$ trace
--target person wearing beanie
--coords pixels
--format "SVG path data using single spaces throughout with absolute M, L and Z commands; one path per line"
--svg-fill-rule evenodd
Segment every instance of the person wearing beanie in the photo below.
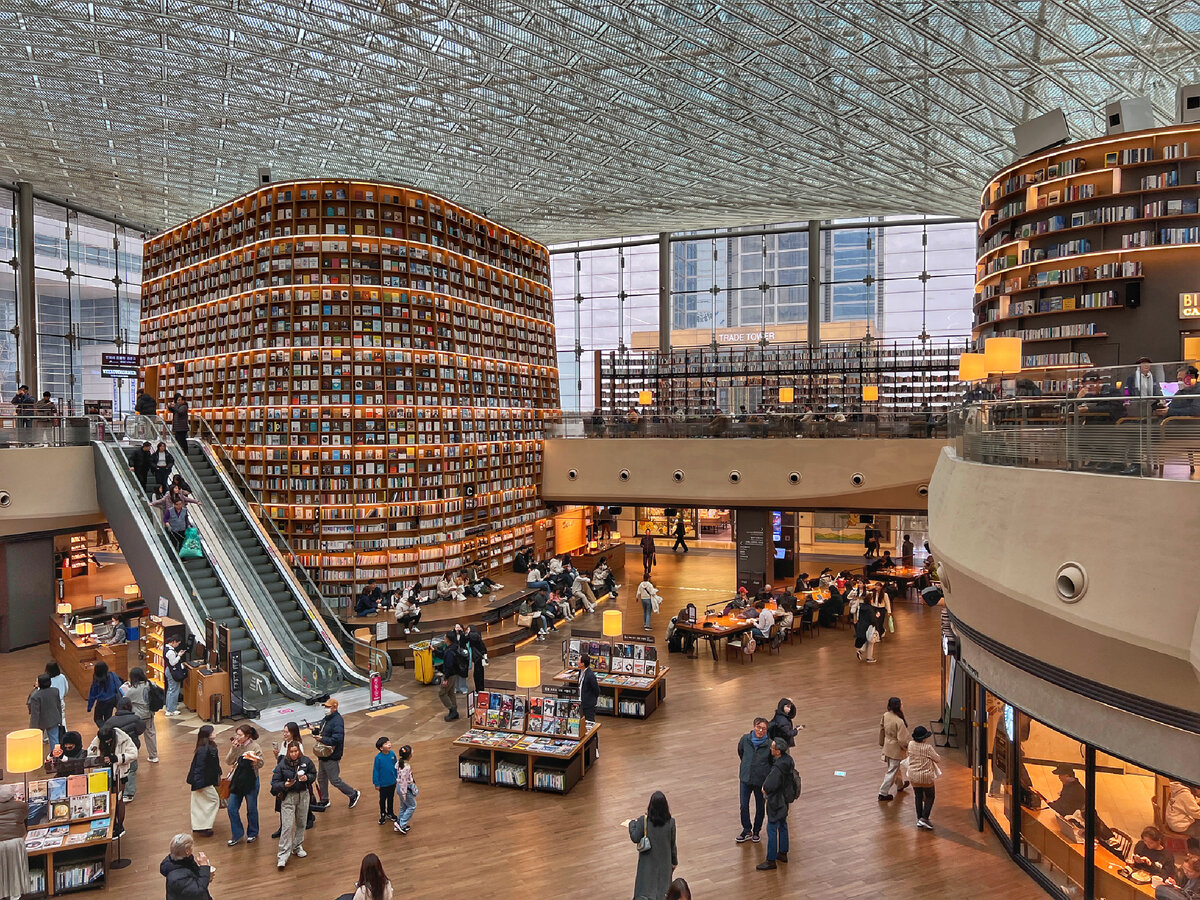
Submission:
M 755 867 L 759 870 L 772 870 L 777 868 L 777 861 L 787 863 L 789 843 L 787 820 L 789 803 L 795 801 L 794 782 L 795 763 L 788 751 L 788 742 L 781 737 L 771 741 L 772 765 L 762 785 L 766 800 L 768 847 L 766 860 Z
M 913 730 L 907 750 L 907 778 L 914 790 L 916 807 L 917 827 L 929 830 L 934 830 L 929 820 L 935 797 L 934 783 L 941 773 L 940 765 L 941 759 L 935 748 L 927 741 L 932 734 L 924 725 L 919 725 Z

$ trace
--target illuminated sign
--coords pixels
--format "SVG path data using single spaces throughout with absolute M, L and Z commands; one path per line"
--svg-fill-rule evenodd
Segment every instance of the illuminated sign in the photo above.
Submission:
M 1179 294 L 1179 317 L 1182 319 L 1200 319 L 1200 292 L 1184 292 Z
M 113 353 L 106 353 L 101 355 L 101 366 L 100 373 L 102 377 L 113 378 L 137 378 L 139 373 L 139 356 L 135 354 Z

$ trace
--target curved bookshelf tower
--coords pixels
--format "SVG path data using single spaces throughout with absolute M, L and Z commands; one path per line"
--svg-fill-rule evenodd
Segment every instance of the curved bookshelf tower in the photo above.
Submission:
M 543 246 L 435 195 L 408 187 L 347 180 L 314 180 L 266 185 L 150 239 L 145 244 L 141 336 L 146 389 L 162 401 L 180 391 L 242 466 L 244 475 L 303 562 L 331 596 L 350 596 L 372 578 L 387 583 L 435 580 L 441 570 L 471 563 L 490 570 L 508 561 L 515 547 L 531 542 L 534 522 L 546 513 L 539 500 L 542 419 L 560 407 L 547 250 Z
M 973 336 L 979 341 L 997 335 L 1022 337 L 1026 368 L 1064 368 L 1076 366 L 1130 364 L 1142 354 L 1162 361 L 1183 358 L 1181 335 L 1200 331 L 1200 320 L 1181 317 L 1181 295 L 1200 291 L 1200 182 L 1200 124 L 1147 130 L 1064 145 L 1025 158 L 996 174 L 983 190 L 977 249 L 978 253 Z

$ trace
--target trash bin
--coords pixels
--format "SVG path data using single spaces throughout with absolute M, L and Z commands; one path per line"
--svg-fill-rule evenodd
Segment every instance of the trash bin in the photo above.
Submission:
M 432 646 L 429 641 L 423 641 L 415 644 L 411 644 L 410 648 L 413 652 L 415 679 L 422 684 L 429 684 L 433 682 L 435 672 Z
M 210 723 L 216 725 L 222 723 L 222 717 L 223 695 L 219 693 L 210 696 Z

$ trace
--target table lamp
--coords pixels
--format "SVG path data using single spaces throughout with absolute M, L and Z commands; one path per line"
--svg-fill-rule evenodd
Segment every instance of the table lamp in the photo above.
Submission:
M 529 695 L 529 689 L 540 687 L 541 682 L 540 663 L 540 657 L 533 655 L 526 655 L 516 658 L 516 683 L 518 688 L 524 688 L 526 692 L 526 717 L 528 717 L 530 708 Z
M 70 616 L 73 610 L 71 604 L 66 602 L 61 602 L 56 605 L 56 612 L 64 618 L 62 624 L 65 631 L 68 628 Z
M 987 369 L 983 353 L 962 353 L 959 358 L 959 364 L 958 381 L 963 382 L 972 382 L 982 380 L 987 377 Z
M 602 626 L 602 634 L 607 637 L 620 637 L 623 632 L 623 619 L 621 610 L 605 610 L 603 613 Z
M 22 774 L 24 778 L 25 799 L 28 803 L 28 773 L 40 769 L 44 765 L 43 746 L 43 734 L 41 730 L 31 728 L 11 732 L 6 735 L 6 758 L 5 767 L 9 772 Z
M 140 593 L 138 585 L 136 584 L 128 584 L 124 586 L 124 593 L 127 598 L 136 598 Z
M 794 402 L 794 387 L 781 387 L 779 390 L 779 402 L 782 404 L 789 404 Z
M 862 401 L 871 402 L 879 400 L 879 389 L 877 385 L 864 385 L 862 388 Z
M 81 622 L 76 624 L 75 629 L 77 635 L 86 639 L 94 632 L 93 624 L 89 622 Z
M 647 390 L 641 390 L 638 395 L 638 404 L 642 406 L 648 406 L 652 404 L 653 400 L 653 395 L 651 391 Z

